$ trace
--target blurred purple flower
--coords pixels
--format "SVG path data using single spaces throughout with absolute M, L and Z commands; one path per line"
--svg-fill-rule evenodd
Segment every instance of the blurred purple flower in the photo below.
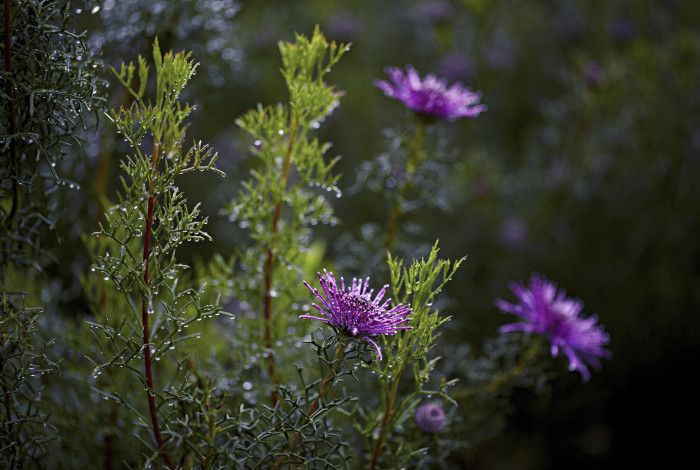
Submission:
M 416 13 L 421 17 L 433 23 L 438 23 L 446 21 L 452 16 L 454 9 L 448 1 L 442 0 L 430 0 L 426 1 L 422 1 L 417 8 Z
M 608 28 L 610 34 L 613 40 L 621 44 L 629 43 L 636 36 L 636 27 L 634 22 L 630 17 L 622 15 L 615 18 Z
M 415 413 L 415 421 L 418 428 L 427 433 L 437 433 L 444 429 L 446 422 L 446 417 L 443 409 L 441 405 L 437 403 L 427 403 L 418 407 Z
M 324 274 L 318 273 L 318 278 L 324 295 L 304 281 L 304 285 L 320 300 L 321 304 L 312 304 L 323 316 L 301 315 L 300 318 L 318 320 L 333 326 L 348 336 L 361 338 L 371 344 L 377 353 L 378 359 L 382 360 L 381 350 L 378 345 L 371 337 L 379 335 L 394 335 L 401 330 L 412 329 L 404 323 L 411 321 L 407 318 L 411 311 L 410 306 L 401 304 L 389 309 L 390 299 L 382 301 L 389 285 L 384 285 L 373 300 L 372 295 L 374 290 L 369 288 L 369 277 L 364 280 L 353 278 L 351 285 L 346 288 L 343 277 L 340 278 L 340 286 L 337 285 L 334 275 L 324 270 Z
M 512 248 L 517 248 L 522 246 L 526 242 L 528 234 L 527 224 L 521 217 L 515 216 L 510 216 L 503 219 L 501 223 L 499 237 L 502 244 L 507 247 Z
M 375 80 L 374 84 L 383 91 L 386 96 L 402 101 L 408 108 L 420 115 L 433 118 L 447 119 L 451 121 L 465 117 L 473 118 L 486 110 L 486 106 L 479 104 L 481 94 L 468 89 L 458 82 L 448 88 L 445 80 L 440 79 L 433 74 L 429 74 L 422 80 L 415 69 L 410 65 L 406 65 L 406 73 L 397 67 L 387 67 L 385 71 L 393 83 L 381 80 Z
M 471 81 L 476 77 L 476 67 L 473 61 L 466 55 L 455 51 L 453 51 L 441 58 L 438 64 L 441 76 L 452 82 L 460 80 Z
M 593 88 L 597 87 L 604 79 L 605 77 L 604 69 L 602 67 L 598 62 L 594 61 L 589 61 L 585 67 L 584 76 L 585 82 L 588 87 Z
M 331 37 L 343 41 L 349 41 L 354 39 L 357 37 L 360 27 L 360 23 L 356 16 L 349 12 L 343 11 L 331 17 L 329 23 L 329 32 Z
M 488 66 L 494 70 L 511 70 L 513 67 L 513 52 L 510 47 L 502 44 L 497 44 L 487 48 L 484 52 L 484 58 Z
M 568 357 L 570 370 L 577 370 L 585 382 L 591 378 L 587 363 L 599 369 L 601 357 L 606 357 L 610 354 L 605 348 L 609 341 L 609 336 L 597 322 L 597 316 L 584 318 L 580 315 L 584 305 L 580 300 L 568 298 L 563 290 L 558 290 L 556 284 L 536 274 L 531 277 L 529 286 L 512 282 L 509 287 L 521 303 L 513 304 L 500 299 L 495 300 L 496 305 L 501 311 L 521 317 L 524 321 L 501 326 L 499 332 L 503 334 L 518 331 L 540 334 L 547 337 L 551 344 L 551 355 L 556 358 L 561 351 Z

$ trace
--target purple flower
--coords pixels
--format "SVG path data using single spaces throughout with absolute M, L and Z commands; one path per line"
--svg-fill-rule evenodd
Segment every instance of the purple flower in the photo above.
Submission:
M 634 22 L 629 16 L 618 16 L 611 24 L 609 27 L 609 33 L 616 42 L 623 44 L 630 42 L 636 36 L 636 27 Z
M 503 245 L 509 248 L 517 248 L 522 247 L 527 240 L 528 234 L 528 229 L 526 221 L 522 217 L 516 216 L 508 216 L 502 220 L 499 233 L 500 240 Z
M 604 347 L 609 341 L 609 336 L 597 322 L 597 316 L 584 317 L 580 316 L 584 304 L 580 300 L 568 298 L 563 290 L 558 290 L 556 284 L 534 273 L 528 286 L 518 283 L 511 283 L 510 288 L 521 303 L 515 305 L 500 299 L 496 300 L 496 306 L 503 311 L 521 317 L 524 321 L 500 326 L 499 333 L 518 331 L 541 334 L 549 338 L 551 345 L 551 355 L 556 358 L 561 350 L 568 357 L 570 370 L 577 370 L 585 382 L 591 378 L 587 363 L 599 369 L 600 365 L 599 358 L 608 356 L 609 352 Z
M 427 1 L 420 2 L 416 12 L 421 18 L 425 18 L 429 21 L 435 23 L 439 23 L 447 21 L 453 16 L 454 10 L 451 4 L 444 0 L 429 0 Z
M 590 88 L 595 88 L 603 81 L 605 77 L 605 73 L 602 67 L 597 61 L 591 61 L 586 64 L 584 75 L 586 85 Z
M 485 49 L 484 54 L 484 58 L 487 65 L 491 70 L 508 72 L 512 70 L 515 64 L 514 59 L 514 53 L 513 46 L 509 38 L 500 35 L 490 46 Z
M 382 360 L 381 350 L 378 345 L 371 337 L 379 335 L 393 335 L 401 331 L 412 327 L 404 324 L 411 320 L 407 317 L 411 312 L 410 306 L 401 304 L 389 309 L 390 299 L 382 301 L 389 285 L 384 285 L 373 300 L 372 295 L 374 290 L 369 288 L 369 276 L 365 280 L 353 278 L 351 285 L 346 288 L 344 278 L 340 277 L 340 286 L 337 285 L 334 275 L 324 270 L 323 274 L 318 273 L 318 278 L 324 295 L 304 281 L 304 285 L 320 300 L 321 304 L 312 304 L 323 316 L 301 315 L 300 318 L 318 320 L 331 325 L 347 335 L 353 337 L 358 337 L 368 342 L 375 349 L 378 359 Z
M 406 65 L 406 73 L 397 67 L 389 67 L 384 70 L 393 83 L 382 80 L 375 80 L 374 84 L 383 91 L 385 95 L 401 101 L 410 109 L 420 115 L 435 118 L 446 119 L 451 121 L 465 117 L 473 118 L 486 110 L 486 106 L 478 104 L 481 95 L 468 89 L 458 82 L 448 88 L 446 81 L 439 78 L 430 73 L 422 80 L 415 69 L 410 65 Z
M 446 421 L 446 417 L 443 409 L 439 403 L 426 403 L 417 408 L 415 415 L 415 421 L 418 428 L 427 433 L 436 433 L 441 431 L 445 427 Z
M 357 36 L 361 26 L 359 20 L 352 13 L 344 11 L 337 14 L 330 18 L 329 25 L 329 29 L 332 37 L 344 41 L 354 40 Z
M 467 56 L 457 51 L 453 51 L 442 57 L 438 64 L 441 76 L 450 81 L 456 81 L 462 79 L 468 81 L 473 80 L 476 74 L 476 67 L 473 61 Z

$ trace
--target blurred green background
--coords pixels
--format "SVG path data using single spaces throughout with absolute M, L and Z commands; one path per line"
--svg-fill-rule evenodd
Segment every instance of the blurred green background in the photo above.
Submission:
M 507 296 L 507 281 L 525 279 L 535 270 L 557 281 L 571 295 L 585 300 L 588 314 L 597 314 L 611 335 L 613 356 L 585 386 L 557 360 L 550 394 L 542 396 L 520 389 L 512 398 L 512 412 L 504 432 L 465 456 L 464 467 L 482 469 L 617 468 L 683 444 L 681 436 L 662 438 L 671 422 L 696 407 L 689 382 L 700 360 L 700 192 L 697 187 L 700 170 L 700 3 L 695 0 L 638 1 L 568 0 L 528 1 L 507 0 L 353 1 L 107 1 L 91 4 L 77 16 L 108 66 L 147 52 L 156 34 L 165 47 L 190 50 L 202 64 L 186 99 L 197 106 L 189 136 L 211 142 L 221 155 L 221 166 L 228 174 L 224 184 L 217 178 L 182 183 L 191 200 L 203 200 L 215 243 L 189 247 L 185 257 L 205 259 L 215 252 L 224 253 L 244 235 L 218 212 L 238 190 L 252 160 L 247 151 L 249 143 L 233 121 L 252 106 L 286 99 L 275 42 L 296 32 L 309 33 L 317 23 L 329 38 L 353 42 L 353 49 L 328 78 L 346 93 L 340 107 L 319 131 L 341 157 L 341 188 L 345 194 L 334 206 L 342 224 L 322 230 L 331 257 L 342 257 L 347 234 L 356 238 L 380 236 L 369 224 L 384 224 L 388 210 L 380 187 L 370 191 L 357 184 L 368 164 L 392 147 L 385 128 L 407 128 L 410 116 L 400 103 L 385 98 L 371 81 L 384 77 L 383 67 L 412 64 L 423 74 L 432 72 L 480 91 L 489 111 L 477 119 L 439 124 L 430 140 L 436 162 L 434 199 L 411 214 L 408 224 L 425 243 L 439 237 L 445 256 L 469 256 L 457 280 L 450 285 L 452 325 L 444 340 L 481 342 L 506 320 L 493 306 L 493 298 Z M 88 136 L 89 165 L 69 169 L 86 191 L 68 194 L 69 211 L 83 215 L 68 221 L 56 270 L 68 280 L 70 272 L 84 272 L 86 262 L 69 247 L 80 245 L 79 234 L 94 223 L 99 194 L 113 194 L 118 152 L 110 152 L 110 126 L 103 121 L 100 133 Z M 68 281 L 59 288 L 65 302 L 81 303 L 70 296 L 78 287 Z M 116 105 L 125 99 L 112 83 L 110 99 Z

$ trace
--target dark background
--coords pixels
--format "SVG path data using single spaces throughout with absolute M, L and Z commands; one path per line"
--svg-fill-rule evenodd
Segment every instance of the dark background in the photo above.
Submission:
M 438 184 L 447 189 L 437 207 L 426 206 L 409 216 L 425 242 L 440 238 L 445 256 L 469 256 L 460 275 L 449 289 L 455 323 L 448 333 L 449 341 L 481 343 L 506 319 L 493 308 L 493 298 L 507 296 L 507 281 L 525 279 L 533 272 L 543 273 L 586 302 L 586 313 L 597 314 L 611 336 L 612 356 L 585 386 L 577 374 L 567 373 L 564 359 L 555 361 L 550 393 L 543 395 L 517 389 L 511 400 L 512 410 L 504 432 L 464 456 L 465 467 L 482 469 L 613 468 L 678 457 L 695 431 L 682 432 L 678 426 L 697 411 L 691 379 L 698 370 L 700 282 L 700 192 L 696 186 L 700 173 L 700 2 L 692 0 L 640 1 L 513 0 L 238 2 L 225 1 L 155 2 L 104 2 L 94 15 L 87 9 L 78 16 L 105 62 L 111 65 L 147 52 L 155 34 L 166 47 L 191 50 L 202 64 L 187 97 L 199 107 L 192 118 L 191 136 L 211 142 L 219 151 L 227 179 L 182 184 L 192 199 L 204 201 L 215 243 L 191 248 L 186 256 L 205 259 L 214 252 L 226 252 L 240 234 L 217 211 L 236 193 L 250 163 L 246 137 L 236 128 L 233 120 L 255 104 L 284 100 L 286 95 L 279 68 L 276 40 L 292 38 L 293 31 L 309 34 L 316 23 L 331 38 L 355 44 L 328 79 L 346 92 L 340 107 L 319 131 L 342 157 L 340 186 L 346 194 L 335 206 L 342 225 L 323 232 L 331 256 L 342 256 L 344 233 L 359 237 L 368 222 L 383 226 L 387 211 L 378 192 L 355 190 L 358 169 L 387 150 L 384 128 L 406 126 L 410 117 L 401 104 L 390 100 L 371 84 L 387 66 L 414 65 L 422 74 L 433 72 L 481 91 L 489 111 L 477 119 L 438 124 L 432 143 L 439 141 L 440 165 L 449 165 Z M 90 166 L 106 165 L 111 181 L 116 173 L 116 160 L 105 157 L 104 135 L 93 138 Z M 73 230 L 62 246 L 69 248 L 88 222 L 72 221 Z M 87 173 L 74 175 L 91 194 L 95 182 Z M 85 220 L 94 220 L 94 208 L 88 201 L 82 209 Z M 113 83 L 110 98 L 116 104 L 121 99 Z

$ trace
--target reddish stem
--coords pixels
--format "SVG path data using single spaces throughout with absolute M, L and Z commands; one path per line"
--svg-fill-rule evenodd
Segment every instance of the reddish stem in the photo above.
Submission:
M 176 466 L 164 447 L 164 442 L 160 430 L 157 413 L 157 408 L 154 391 L 154 385 L 152 365 L 152 355 L 150 341 L 150 334 L 148 305 L 145 293 L 142 297 L 143 344 L 145 367 L 145 376 L 147 387 L 147 394 L 149 410 L 154 436 L 160 452 L 168 467 L 172 469 L 176 469 Z M 149 265 L 151 250 L 151 240 L 154 210 L 156 202 L 156 194 L 151 194 L 148 199 L 146 222 L 144 234 L 144 244 L 143 259 L 145 265 L 143 279 L 147 288 L 150 284 L 149 273 Z M 156 169 L 159 156 L 159 144 L 155 142 L 153 148 L 152 166 L 153 172 Z
M 376 441 L 370 467 L 371 470 L 375 469 L 379 459 L 383 445 L 388 423 L 394 412 L 393 407 L 396 394 L 398 388 L 400 373 L 399 373 L 391 388 L 387 396 L 387 402 L 385 411 L 380 428 L 380 433 Z
M 265 348 L 272 349 L 272 337 L 270 324 L 272 313 L 272 277 L 274 262 L 274 254 L 272 248 L 268 247 L 264 267 L 264 289 L 263 306 L 264 328 L 263 337 Z M 283 169 L 283 173 L 281 178 L 285 191 L 291 168 L 296 122 L 293 115 L 290 124 L 290 133 Z M 274 208 L 271 226 L 271 234 L 273 235 L 277 233 L 283 207 L 283 200 L 277 202 Z M 270 354 L 267 359 L 268 373 L 272 380 L 276 382 L 276 373 L 274 357 Z M 271 401 L 273 405 L 279 401 L 276 392 L 272 392 Z

